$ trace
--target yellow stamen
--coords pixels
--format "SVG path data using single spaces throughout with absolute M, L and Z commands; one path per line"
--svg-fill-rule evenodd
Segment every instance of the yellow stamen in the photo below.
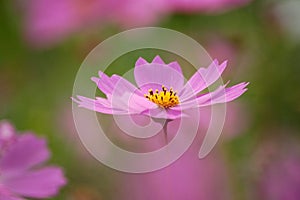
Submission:
M 170 90 L 167 90 L 167 88 L 163 86 L 162 87 L 162 91 L 160 91 L 156 89 L 155 94 L 151 88 L 148 92 L 149 93 L 144 95 L 148 100 L 153 102 L 160 106 L 160 107 L 167 108 L 173 107 L 179 104 L 179 96 L 178 98 L 176 91 L 175 93 L 171 87 Z

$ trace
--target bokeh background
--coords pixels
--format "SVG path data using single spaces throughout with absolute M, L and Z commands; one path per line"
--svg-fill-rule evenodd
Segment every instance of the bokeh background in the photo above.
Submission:
M 14 123 L 18 130 L 30 130 L 47 139 L 52 153 L 51 162 L 63 167 L 69 182 L 54 199 L 58 200 L 151 199 L 190 199 L 221 200 L 225 199 L 246 200 L 250 199 L 273 200 L 300 200 L 300 64 L 300 1 L 296 0 L 188 0 L 136 0 L 43 0 L 11 1 L 5 0 L 0 2 L 0 119 L 6 119 Z M 74 79 L 82 61 L 93 48 L 108 37 L 127 29 L 142 26 L 157 26 L 173 29 L 189 35 L 203 45 L 213 58 L 230 61 L 222 79 L 237 83 L 243 81 L 250 81 L 249 90 L 240 98 L 228 104 L 228 113 L 222 137 L 209 157 L 201 161 L 195 160 L 199 146 L 196 142 L 186 155 L 173 165 L 157 173 L 142 175 L 132 175 L 114 171 L 102 165 L 91 157 L 80 143 L 73 123 L 71 107 L 71 98 Z M 135 52 L 113 64 L 111 72 L 122 74 L 133 67 L 136 59 L 141 55 L 149 61 L 159 52 L 149 51 Z M 111 127 L 111 134 L 118 132 L 117 128 Z M 204 121 L 199 123 L 204 127 L 209 123 Z M 170 57 L 166 56 L 166 61 L 171 61 Z M 180 62 L 184 70 L 184 62 Z

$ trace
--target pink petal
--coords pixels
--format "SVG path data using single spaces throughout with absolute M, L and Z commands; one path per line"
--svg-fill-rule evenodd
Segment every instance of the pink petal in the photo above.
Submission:
M 221 75 L 225 69 L 227 65 L 227 61 L 223 62 L 220 66 L 217 60 L 214 60 L 210 65 L 208 68 L 200 68 L 190 79 L 186 84 L 183 89 L 180 93 L 180 99 L 184 101 L 200 92 L 214 83 Z
M 153 108 L 154 104 L 146 99 L 139 89 L 138 89 L 132 84 L 125 79 L 121 77 L 120 78 L 116 84 L 114 90 L 111 95 L 108 99 L 110 102 L 112 106 L 112 108 L 116 108 L 125 111 L 129 114 L 138 114 L 145 110 L 146 109 Z
M 28 197 L 33 198 L 48 198 L 52 196 L 57 194 L 60 188 L 66 184 L 66 180 L 61 169 L 57 167 L 48 167 L 39 170 L 27 172 L 21 174 L 4 180 L 5 186 L 11 191 L 19 195 Z
M 98 87 L 103 93 L 107 95 L 111 95 L 111 94 L 115 87 L 115 85 L 120 78 L 121 77 L 115 76 L 109 77 L 104 73 L 100 71 L 99 72 L 99 78 L 95 77 L 92 77 L 91 80 L 95 82 Z
M 166 64 L 164 62 L 158 54 L 156 57 L 155 55 L 155 57 L 152 61 L 152 63 L 162 64 Z
M 136 82 L 143 92 L 145 92 L 150 87 L 145 88 L 146 86 L 150 84 L 154 84 L 159 86 L 159 88 L 154 88 L 157 89 L 161 89 L 162 84 L 163 85 L 168 88 L 168 89 L 172 87 L 175 90 L 179 91 L 182 89 L 184 82 L 184 78 L 182 74 L 182 73 L 177 70 L 178 66 L 176 64 L 172 63 L 171 65 L 163 64 L 161 63 L 163 62 L 160 57 L 156 57 L 153 61 L 152 63 L 148 64 L 140 65 L 136 65 L 134 70 L 134 74 Z
M 21 135 L 13 146 L 6 151 L 1 160 L 0 163 L 1 172 L 3 173 L 8 172 L 12 173 L 28 169 L 45 161 L 49 159 L 50 153 L 47 148 L 46 143 L 47 142 L 43 139 L 38 138 L 34 135 L 29 133 L 27 134 Z
M 183 74 L 180 66 L 178 63 L 178 62 L 175 61 L 168 64 L 168 66 L 172 68 L 177 71 L 179 72 L 177 73 Z
M 125 92 L 121 95 L 112 95 L 111 99 L 112 106 L 113 108 L 117 108 L 124 111 L 127 114 L 139 114 L 148 109 L 149 109 L 157 107 L 158 106 L 144 97 L 141 96 L 134 93 Z M 118 113 L 114 113 L 112 114 L 116 114 Z
M 74 102 L 78 103 L 79 107 L 81 107 L 98 112 L 106 114 L 124 115 L 131 114 L 139 114 L 145 110 L 148 109 L 153 108 L 158 106 L 152 102 L 151 102 L 144 97 L 139 96 L 139 95 L 128 93 L 125 92 L 122 96 L 116 96 L 112 95 L 109 100 L 98 97 L 95 98 L 97 99 L 93 99 L 81 96 L 77 96 L 78 99 L 73 98 Z
M 243 94 L 247 89 L 248 88 L 244 88 L 249 84 L 244 82 L 234 86 L 217 91 L 219 90 L 217 90 L 211 93 L 212 94 L 208 93 L 205 95 L 201 96 L 197 98 L 199 104 L 201 104 L 201 106 L 211 105 L 219 103 L 223 103 L 231 101 L 237 98 Z M 209 100 L 208 98 L 207 100 L 207 96 L 210 96 Z
M 177 71 L 178 71 L 179 74 L 182 74 L 181 68 L 179 64 L 177 64 L 179 63 L 175 61 L 168 64 L 167 64 L 163 61 L 159 55 L 155 56 L 155 57 L 152 62 L 153 63 L 165 65 L 167 65 Z M 148 63 L 143 63 L 146 64 Z
M 135 64 L 135 66 L 140 66 L 141 65 L 148 64 L 148 62 L 144 59 L 141 57 L 139 57 Z
M 139 114 L 144 111 L 148 109 L 153 109 L 158 107 L 158 105 L 150 101 L 144 97 L 143 97 L 136 95 L 131 95 L 128 101 L 129 102 L 129 106 L 130 110 L 134 110 Z M 134 112 L 129 112 L 132 113 Z
M 212 92 L 203 94 L 191 100 L 184 102 L 178 106 L 173 108 L 175 110 L 180 110 L 198 107 L 206 106 L 215 104 L 219 103 L 223 103 L 231 101 L 237 98 L 243 94 L 247 89 L 248 88 L 244 88 L 249 84 L 244 82 L 228 88 L 224 88 L 227 86 L 225 85 L 220 86 L 217 90 L 216 90 Z
M 77 105 L 80 107 L 81 107 L 94 111 L 106 114 L 126 114 L 126 112 L 117 108 L 112 108 L 110 103 L 105 99 L 101 98 L 98 97 L 97 100 L 81 96 L 77 96 L 78 99 L 72 98 L 73 101 L 79 104 Z
M 131 83 L 125 79 L 117 75 L 113 75 L 112 77 L 109 77 L 100 71 L 99 74 L 100 78 L 93 77 L 93 81 L 95 81 L 100 89 L 105 93 L 106 93 L 107 99 L 96 97 L 96 99 L 93 99 L 81 96 L 77 96 L 77 98 L 72 98 L 73 101 L 79 104 L 79 106 L 95 111 L 102 113 L 109 114 L 115 114 L 119 115 L 128 114 L 135 114 L 140 113 L 145 110 L 153 107 L 153 103 L 148 101 L 138 89 Z
M 115 74 L 110 77 L 109 77 L 105 74 L 103 72 L 99 71 L 99 77 L 101 78 L 93 77 L 91 78 L 97 85 L 100 90 L 105 93 L 107 97 L 109 97 L 114 94 L 115 95 L 122 95 L 124 92 L 135 93 L 140 95 L 143 96 L 134 85 L 122 77 L 118 75 Z
M 130 82 L 122 77 L 121 77 L 117 75 L 113 75 L 112 78 L 115 78 L 113 92 L 112 90 L 112 95 L 122 96 L 125 92 L 128 93 L 134 93 L 136 94 L 144 97 L 142 93 L 138 90 L 136 86 L 135 86 Z

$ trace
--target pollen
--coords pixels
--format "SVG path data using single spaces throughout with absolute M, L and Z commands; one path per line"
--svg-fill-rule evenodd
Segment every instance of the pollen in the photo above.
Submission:
M 166 87 L 162 86 L 162 91 L 156 90 L 155 89 L 155 93 L 151 88 L 148 92 L 148 94 L 143 95 L 149 100 L 163 108 L 170 108 L 175 106 L 179 104 L 179 97 L 177 96 L 177 92 L 174 92 L 172 88 L 169 89 L 169 91 Z

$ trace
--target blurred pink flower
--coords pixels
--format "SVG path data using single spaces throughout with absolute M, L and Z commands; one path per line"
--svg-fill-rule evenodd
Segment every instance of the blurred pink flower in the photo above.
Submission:
M 120 26 L 125 28 L 129 28 L 148 25 L 154 24 L 158 21 L 160 20 L 166 15 L 169 8 L 168 2 L 164 0 L 142 0 L 138 1 L 134 0 L 122 0 L 124 1 L 119 1 L 118 4 L 111 8 L 112 12 L 112 19 L 108 19 L 109 21 L 111 20 L 115 22 L 120 25 Z
M 215 149 L 211 154 L 203 159 L 200 159 L 196 156 L 199 152 L 199 148 L 203 140 L 203 135 L 198 134 L 192 145 L 180 158 L 170 165 L 157 171 L 143 174 L 119 174 L 117 178 L 119 182 L 117 196 L 122 198 L 124 200 L 154 200 L 164 200 L 168 199 L 177 200 L 181 200 L 185 199 L 190 200 L 196 200 L 200 199 L 209 200 L 227 200 L 232 199 L 230 191 L 228 170 L 226 163 L 219 150 Z M 156 140 L 147 140 L 142 146 L 147 149 L 151 146 L 156 146 L 159 142 L 161 147 L 165 144 L 164 141 L 157 137 Z M 170 131 L 168 134 L 174 135 L 179 127 L 177 126 L 179 120 L 173 120 L 168 126 Z
M 226 117 L 223 129 L 222 130 L 222 136 L 225 140 L 229 140 L 234 138 L 246 131 L 250 123 L 251 119 L 251 117 L 247 111 L 247 109 L 245 105 L 239 102 L 233 102 L 231 103 L 226 105 Z M 212 108 L 208 106 L 209 107 L 206 107 L 200 108 L 199 113 L 200 111 L 201 116 L 200 118 L 199 125 L 201 128 L 200 132 L 204 134 L 208 129 L 212 116 Z M 221 115 L 220 114 L 220 113 L 216 113 L 216 115 Z M 218 116 L 214 117 L 218 118 Z
M 263 179 L 261 184 L 262 194 L 263 199 L 278 200 L 286 199 L 291 200 L 300 200 L 300 156 L 287 155 L 286 158 L 280 160 L 276 160 L 269 166 L 268 166 L 263 175 Z
M 251 1 L 252 0 L 168 0 L 169 4 L 172 6 L 175 11 L 188 12 L 194 12 L 194 13 L 198 12 L 211 13 L 222 12 L 238 7 L 245 5 Z
M 120 196 L 124 200 L 138 200 L 142 199 L 147 200 L 153 200 L 151 199 L 162 200 L 168 199 L 177 200 L 187 199 L 194 200 L 202 199 L 209 200 L 229 200 L 230 195 L 228 183 L 228 177 L 226 177 L 227 169 L 222 159 L 214 157 L 212 155 L 200 161 L 196 156 L 184 155 L 184 156 L 171 165 L 161 170 L 147 174 L 142 174 L 134 175 L 132 174 L 122 175 L 123 181 L 122 180 L 123 185 L 120 186 Z M 192 154 L 195 155 L 196 151 Z
M 266 142 L 263 142 L 257 153 L 253 155 L 255 155 L 255 159 L 257 166 L 258 172 L 257 183 L 256 183 L 258 191 L 259 199 L 281 200 L 284 199 L 292 200 L 296 200 L 300 199 L 300 151 L 299 144 L 298 140 L 291 138 L 291 136 L 287 137 L 292 132 L 297 134 L 299 133 L 286 129 L 281 133 L 285 135 L 279 136 L 279 137 L 273 134 L 272 138 L 268 138 Z M 274 130 L 269 130 L 273 133 L 278 133 L 278 127 Z
M 50 153 L 46 145 L 46 140 L 38 138 L 33 133 L 25 133 L 18 136 L 12 125 L 5 121 L 0 123 L 0 172 L 1 170 L 0 179 L 0 200 L 22 200 L 22 197 L 35 198 L 48 198 L 57 194 L 60 188 L 66 184 L 66 180 L 61 169 L 58 167 L 53 166 L 47 167 L 41 167 L 40 165 L 49 159 Z
M 165 0 L 139 0 L 141 1 L 127 0 L 120 1 L 114 0 L 30 0 L 22 4 L 22 11 L 24 14 L 24 24 L 25 36 L 30 44 L 39 47 L 45 47 L 50 46 L 59 42 L 71 34 L 76 32 L 85 30 L 88 27 L 94 26 L 99 28 L 104 27 L 109 24 L 116 24 L 126 28 L 141 26 L 153 25 L 169 14 L 176 11 L 193 12 L 218 12 L 227 10 L 235 7 L 244 5 L 252 0 Z
M 110 0 L 30 0 L 23 5 L 25 15 L 25 31 L 26 37 L 30 44 L 40 47 L 51 45 L 56 43 L 63 39 L 70 34 L 75 32 L 84 30 L 87 27 L 95 26 L 102 27 L 110 23 L 115 23 L 124 27 L 140 26 L 152 24 L 160 17 L 165 5 L 165 1 L 157 0 L 144 0 L 140 1 L 126 0 L 122 1 Z
M 24 26 L 27 40 L 32 44 L 38 46 L 46 46 L 50 44 L 59 42 L 62 39 L 67 36 L 71 33 L 76 31 L 80 28 L 84 29 L 84 27 L 90 25 L 99 20 L 104 13 L 102 12 L 109 12 L 105 10 L 105 3 L 108 1 L 90 0 L 86 1 L 80 0 L 29 0 L 23 7 L 25 15 L 25 24 Z
M 93 77 L 92 79 L 97 85 L 100 90 L 105 94 L 107 98 L 103 98 L 97 97 L 93 99 L 77 95 L 77 99 L 73 98 L 73 101 L 79 104 L 79 106 L 88 109 L 107 114 L 124 115 L 136 114 L 149 116 L 154 118 L 175 119 L 185 116 L 184 110 L 232 101 L 242 95 L 247 89 L 248 83 L 243 82 L 226 89 L 227 84 L 221 86 L 213 92 L 198 94 L 214 83 L 221 75 L 227 65 L 226 61 L 221 64 L 216 60 L 212 62 L 208 68 L 200 68 L 184 85 L 184 79 L 181 68 L 177 62 L 165 64 L 159 56 L 156 56 L 150 64 L 142 58 L 138 59 L 135 66 L 134 71 L 135 80 L 138 86 L 138 88 L 120 76 L 114 75 L 109 77 L 99 70 L 99 78 Z

